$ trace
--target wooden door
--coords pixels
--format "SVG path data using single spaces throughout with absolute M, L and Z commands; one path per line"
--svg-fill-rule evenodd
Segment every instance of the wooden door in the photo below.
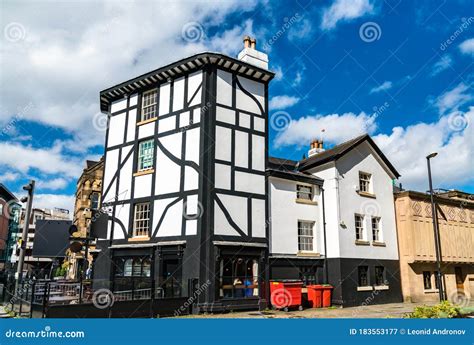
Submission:
M 455 273 L 456 285 L 458 292 L 464 292 L 464 282 L 465 278 L 463 275 L 461 267 L 455 267 Z

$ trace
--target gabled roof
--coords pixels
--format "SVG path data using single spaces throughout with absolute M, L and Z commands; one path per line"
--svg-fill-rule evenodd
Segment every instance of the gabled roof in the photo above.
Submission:
M 323 180 L 311 174 L 303 172 L 298 171 L 297 167 L 298 165 L 297 161 L 273 157 L 269 157 L 268 163 L 268 169 L 266 170 L 267 176 L 300 182 L 319 185 L 323 185 Z
M 318 154 L 316 154 L 304 160 L 300 161 L 299 168 L 300 171 L 304 171 L 338 159 L 362 143 L 367 142 L 374 150 L 397 179 L 400 175 L 393 165 L 390 162 L 373 140 L 368 134 L 364 134 L 340 144 L 330 149 L 324 151 Z
M 18 201 L 17 197 L 11 192 L 10 191 L 4 184 L 0 183 L 0 197 L 2 194 L 7 196 L 11 199 L 7 200 L 8 201 L 13 200 Z
M 298 163 L 297 161 L 282 158 L 270 157 L 269 158 L 269 168 L 273 169 L 282 170 L 289 170 L 291 171 L 295 170 Z
M 245 77 L 265 83 L 269 81 L 274 77 L 274 73 L 250 64 L 225 55 L 220 53 L 210 52 L 203 52 L 175 62 L 167 65 L 114 86 L 100 92 L 100 101 L 101 111 L 105 112 L 108 111 L 108 106 L 114 101 L 122 98 L 126 95 L 133 94 L 141 90 L 146 89 L 158 84 L 167 82 L 168 79 L 175 78 L 199 69 L 202 69 L 204 65 L 213 64 L 223 69 L 232 71 Z

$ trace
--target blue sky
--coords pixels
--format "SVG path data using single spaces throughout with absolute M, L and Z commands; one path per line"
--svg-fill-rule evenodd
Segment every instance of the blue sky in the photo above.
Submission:
M 402 175 L 401 181 L 406 188 L 427 190 L 425 156 L 432 151 L 440 152 L 433 162 L 435 186 L 441 188 L 455 188 L 473 192 L 474 122 L 474 12 L 470 1 L 407 1 L 343 0 L 280 2 L 279 1 L 216 1 L 133 2 L 119 3 L 111 1 L 79 3 L 3 1 L 1 5 L 2 32 L 0 52 L 2 61 L 0 79 L 0 181 L 17 193 L 29 178 L 37 179 L 37 206 L 72 208 L 76 181 L 85 165 L 85 159 L 97 159 L 102 154 L 105 135 L 98 104 L 98 94 L 100 90 L 194 53 L 209 50 L 236 56 L 242 47 L 242 36 L 249 34 L 257 38 L 257 48 L 269 54 L 270 69 L 277 73 L 270 86 L 270 155 L 298 159 L 307 151 L 311 138 L 323 136 L 327 148 L 365 132 L 369 132 Z

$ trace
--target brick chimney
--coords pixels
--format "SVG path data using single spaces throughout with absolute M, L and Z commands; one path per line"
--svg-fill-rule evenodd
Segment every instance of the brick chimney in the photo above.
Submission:
M 308 157 L 310 157 L 320 153 L 324 151 L 323 144 L 323 140 L 313 139 L 310 144 L 310 149 L 308 152 Z
M 244 44 L 243 50 L 238 54 L 238 59 L 261 68 L 268 70 L 268 55 L 260 51 L 256 50 L 256 39 L 248 36 L 245 36 L 243 40 Z

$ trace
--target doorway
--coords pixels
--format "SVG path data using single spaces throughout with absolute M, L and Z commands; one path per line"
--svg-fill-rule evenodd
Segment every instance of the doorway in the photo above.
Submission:
M 464 293 L 464 282 L 465 278 L 462 271 L 461 267 L 455 267 L 455 273 L 456 287 L 458 292 L 461 293 L 461 292 Z

